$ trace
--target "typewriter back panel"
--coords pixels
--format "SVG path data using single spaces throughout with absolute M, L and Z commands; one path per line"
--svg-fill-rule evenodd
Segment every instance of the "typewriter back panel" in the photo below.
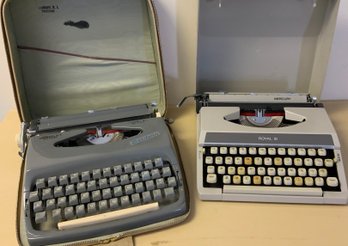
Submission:
M 302 1 L 290 0 L 265 0 L 261 1 L 251 0 L 220 1 L 199 0 L 199 21 L 197 69 L 197 93 L 224 91 L 229 92 L 282 93 L 309 93 L 319 98 L 326 71 L 336 20 L 339 1 L 333 0 Z
M 93 110 L 103 110 L 117 107 L 144 104 L 157 105 L 158 110 L 163 116 L 166 104 L 162 65 L 155 12 L 152 1 L 136 0 L 127 1 L 115 0 L 104 0 L 96 2 L 91 0 L 59 0 L 29 1 L 7 0 L 2 3 L 2 18 L 7 51 L 18 108 L 23 122 L 47 116 L 57 116 L 72 115 Z

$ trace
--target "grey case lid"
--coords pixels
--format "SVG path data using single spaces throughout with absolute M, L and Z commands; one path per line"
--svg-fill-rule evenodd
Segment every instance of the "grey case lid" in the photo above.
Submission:
M 151 0 L 44 0 L 38 1 L 4 0 L 2 4 L 2 24 L 17 104 L 21 119 L 26 122 L 43 117 L 74 115 L 90 111 L 104 110 L 127 106 L 143 104 L 156 105 L 158 112 L 163 115 L 166 109 L 166 103 L 163 72 L 155 10 Z
M 198 44 L 197 57 L 197 93 L 212 92 L 259 93 L 306 93 L 319 98 L 326 73 L 333 36 L 335 30 L 339 1 L 335 0 L 306 0 L 302 1 L 294 0 L 232 0 L 199 0 Z

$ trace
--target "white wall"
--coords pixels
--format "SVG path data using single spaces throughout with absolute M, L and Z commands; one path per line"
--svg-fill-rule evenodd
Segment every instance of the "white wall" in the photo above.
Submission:
M 155 0 L 160 21 L 160 32 L 165 71 L 167 83 L 168 98 L 169 104 L 175 104 L 184 96 L 194 93 L 195 89 L 196 46 L 197 28 L 197 12 L 198 0 Z M 348 0 L 341 0 L 337 24 L 337 29 L 334 38 L 331 56 L 326 79 L 322 95 L 322 99 L 348 99 Z M 0 121 L 8 110 L 15 107 L 5 54 L 3 43 L 0 41 Z

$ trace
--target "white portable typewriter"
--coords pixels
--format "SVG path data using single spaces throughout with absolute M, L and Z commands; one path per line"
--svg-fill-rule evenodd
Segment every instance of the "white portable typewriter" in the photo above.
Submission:
M 346 204 L 348 200 L 347 186 L 339 140 L 334 128 L 323 106 L 314 95 L 320 96 L 326 70 L 338 6 L 338 1 L 280 1 L 276 0 L 250 1 L 213 1 L 201 0 L 199 8 L 199 20 L 197 74 L 197 92 L 195 96 L 197 105 L 197 185 L 200 198 L 206 200 L 276 202 L 295 203 L 315 203 Z

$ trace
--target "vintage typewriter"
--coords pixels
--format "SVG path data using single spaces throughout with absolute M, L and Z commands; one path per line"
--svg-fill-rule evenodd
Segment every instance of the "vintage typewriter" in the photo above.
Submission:
M 140 0 L 70 1 L 25 1 L 9 0 L 2 3 L 2 18 L 9 61 L 19 113 L 23 123 L 19 141 L 20 151 L 23 161 L 18 202 L 17 221 L 19 242 L 24 245 L 51 245 L 60 244 L 87 245 L 110 242 L 122 237 L 171 226 L 184 220 L 189 214 L 189 198 L 182 164 L 174 138 L 165 119 L 166 101 L 155 9 L 152 1 Z
M 347 186 L 339 140 L 332 124 L 323 106 L 315 96 L 319 97 L 325 75 L 338 6 L 336 1 L 279 1 L 273 0 L 253 1 L 217 1 L 200 0 L 199 5 L 199 17 L 197 63 L 197 91 L 195 96 L 197 107 L 197 183 L 200 198 L 204 200 L 247 201 L 300 203 L 321 203 L 344 204 L 348 201 Z

